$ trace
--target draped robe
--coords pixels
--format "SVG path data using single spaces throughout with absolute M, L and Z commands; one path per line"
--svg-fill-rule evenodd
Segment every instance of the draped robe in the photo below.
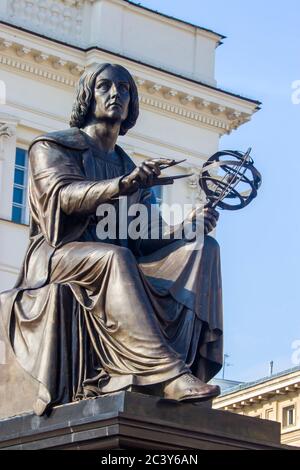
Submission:
M 220 370 L 222 363 L 222 300 L 219 247 L 213 238 L 206 236 L 201 249 L 193 250 L 187 240 L 134 240 L 129 237 L 104 240 L 97 239 L 95 214 L 99 203 L 113 203 L 118 207 L 120 178 L 133 170 L 135 166 L 130 157 L 117 145 L 116 155 L 110 159 L 98 154 L 90 139 L 79 129 L 73 128 L 37 138 L 31 145 L 29 152 L 29 181 L 30 241 L 15 288 L 0 295 L 1 316 L 10 344 L 19 363 L 39 384 L 38 397 L 33 397 L 35 413 L 42 415 L 48 407 L 103 393 L 110 393 L 133 385 L 144 386 L 160 383 L 190 371 L 204 381 L 208 381 Z M 142 203 L 150 210 L 155 200 L 151 189 L 139 189 L 127 198 L 128 205 Z

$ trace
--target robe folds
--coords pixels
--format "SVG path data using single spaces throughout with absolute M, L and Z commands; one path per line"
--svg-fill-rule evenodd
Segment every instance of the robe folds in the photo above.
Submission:
M 96 234 L 96 210 L 100 203 L 111 203 L 120 211 L 119 182 L 122 176 L 131 172 L 135 166 L 131 159 L 120 147 L 116 145 L 116 155 L 110 158 L 99 155 L 90 138 L 81 130 L 74 128 L 41 136 L 32 143 L 29 150 L 29 183 L 30 241 L 18 279 L 14 288 L 0 295 L 1 318 L 13 351 L 19 363 L 39 385 L 38 396 L 33 398 L 35 412 L 40 416 L 50 406 L 125 389 L 131 386 L 151 386 L 190 372 L 207 382 L 220 370 L 222 363 L 222 296 L 219 246 L 213 238 L 206 235 L 201 249 L 193 250 L 187 240 L 146 240 L 126 238 L 99 240 Z M 150 210 L 155 201 L 152 189 L 139 189 L 127 198 L 127 206 L 141 202 Z

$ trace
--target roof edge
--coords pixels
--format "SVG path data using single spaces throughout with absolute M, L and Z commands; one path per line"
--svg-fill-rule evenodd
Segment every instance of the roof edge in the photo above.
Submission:
M 279 372 L 270 376 L 264 377 L 255 381 L 245 382 L 235 387 L 233 387 L 229 389 L 224 390 L 224 393 L 221 394 L 219 398 L 222 398 L 233 393 L 239 392 L 257 385 L 261 385 L 262 384 L 270 381 L 274 379 L 283 377 L 286 375 L 298 372 L 300 372 L 300 366 L 295 366 L 295 367 Z
M 130 5 L 131 5 L 147 11 L 154 14 L 159 15 L 163 17 L 195 28 L 210 33 L 214 35 L 220 40 L 226 39 L 226 36 L 225 36 L 210 29 L 189 22 L 172 16 L 150 8 L 143 5 L 139 3 L 137 3 L 131 0 L 122 0 Z M 218 43 L 221 44 L 221 42 Z

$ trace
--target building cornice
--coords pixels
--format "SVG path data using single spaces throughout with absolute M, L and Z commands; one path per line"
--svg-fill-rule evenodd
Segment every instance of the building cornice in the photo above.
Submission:
M 222 395 L 214 400 L 214 408 L 218 409 L 235 410 L 239 410 L 246 407 L 267 401 L 274 397 L 287 396 L 293 393 L 300 393 L 300 370 L 280 377 L 270 378 L 271 380 L 260 383 L 254 384 L 251 386 L 226 392 Z
M 135 58 L 127 56 L 96 46 L 91 46 L 84 48 L 66 43 L 57 39 L 47 37 L 36 32 L 31 31 L 21 27 L 16 26 L 7 22 L 0 20 L 0 24 L 7 27 L 7 31 L 10 31 L 14 38 L 15 36 L 15 31 L 22 33 L 27 36 L 29 40 L 33 37 L 45 40 L 44 44 L 48 46 L 55 45 L 59 45 L 64 47 L 65 51 L 70 51 L 86 53 L 93 51 L 99 51 L 121 59 L 127 60 L 131 62 L 152 70 L 160 72 L 172 77 L 178 78 L 189 83 L 209 89 L 213 91 L 216 91 L 225 95 L 249 104 L 254 105 L 255 104 L 257 111 L 262 103 L 260 101 L 245 97 L 214 86 L 194 79 L 191 77 L 178 74 L 169 70 L 163 69 L 152 64 L 149 64 L 135 59 Z
M 186 108 L 175 103 L 169 103 L 159 97 L 153 97 L 146 94 L 140 94 L 140 102 L 147 107 L 154 108 L 159 112 L 163 112 L 163 114 L 169 114 L 173 117 L 189 121 L 197 125 L 201 124 L 202 127 L 217 128 L 220 134 L 229 133 L 232 129 L 236 129 L 240 125 L 247 121 L 243 115 L 243 122 L 241 119 L 230 122 L 227 118 L 224 119 L 211 115 L 208 110 L 207 114 L 199 112 L 193 109 Z
M 257 103 L 225 92 L 219 89 L 181 77 L 176 77 L 168 72 L 156 69 L 124 57 L 119 56 L 119 62 L 133 70 L 133 74 L 139 89 L 140 101 L 143 106 L 179 119 L 187 121 L 197 126 L 206 127 L 217 130 L 220 135 L 230 132 L 251 119 L 251 115 L 257 110 Z M 74 88 L 84 68 L 94 62 L 100 62 L 104 60 L 114 61 L 116 54 L 96 48 L 91 48 L 86 51 L 77 50 L 69 46 L 61 48 L 53 47 L 53 41 L 49 41 L 51 48 L 44 43 L 36 40 L 31 44 L 28 37 L 23 38 L 20 33 L 17 37 L 1 33 L 0 40 L 0 62 L 5 68 L 17 70 L 21 73 L 34 76 L 34 79 L 39 79 L 61 87 Z

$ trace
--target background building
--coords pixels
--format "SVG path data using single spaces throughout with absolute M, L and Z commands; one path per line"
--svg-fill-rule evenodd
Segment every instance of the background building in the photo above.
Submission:
M 258 107 L 259 103 L 218 89 L 214 74 L 215 50 L 221 43 L 223 36 L 212 31 L 157 13 L 125 0 L 0 0 L 0 85 L 1 97 L 0 125 L 0 291 L 11 288 L 16 278 L 28 240 L 28 212 L 26 200 L 27 176 L 27 149 L 31 140 L 41 133 L 67 128 L 72 105 L 75 84 L 85 67 L 102 62 L 116 62 L 128 68 L 135 78 L 140 94 L 141 113 L 137 126 L 124 137 L 120 138 L 120 143 L 135 161 L 160 156 L 188 160 L 179 167 L 170 170 L 170 174 L 192 171 L 196 175 L 205 160 L 217 150 L 221 135 L 230 132 L 249 120 Z M 195 203 L 200 197 L 196 176 L 164 188 L 159 196 L 167 203 Z
M 222 390 L 222 395 L 214 400 L 212 408 L 224 410 L 243 415 L 276 421 L 281 423 L 282 443 L 300 447 L 300 366 L 288 370 L 254 382 L 247 383 L 243 383 L 232 388 L 226 388 Z

